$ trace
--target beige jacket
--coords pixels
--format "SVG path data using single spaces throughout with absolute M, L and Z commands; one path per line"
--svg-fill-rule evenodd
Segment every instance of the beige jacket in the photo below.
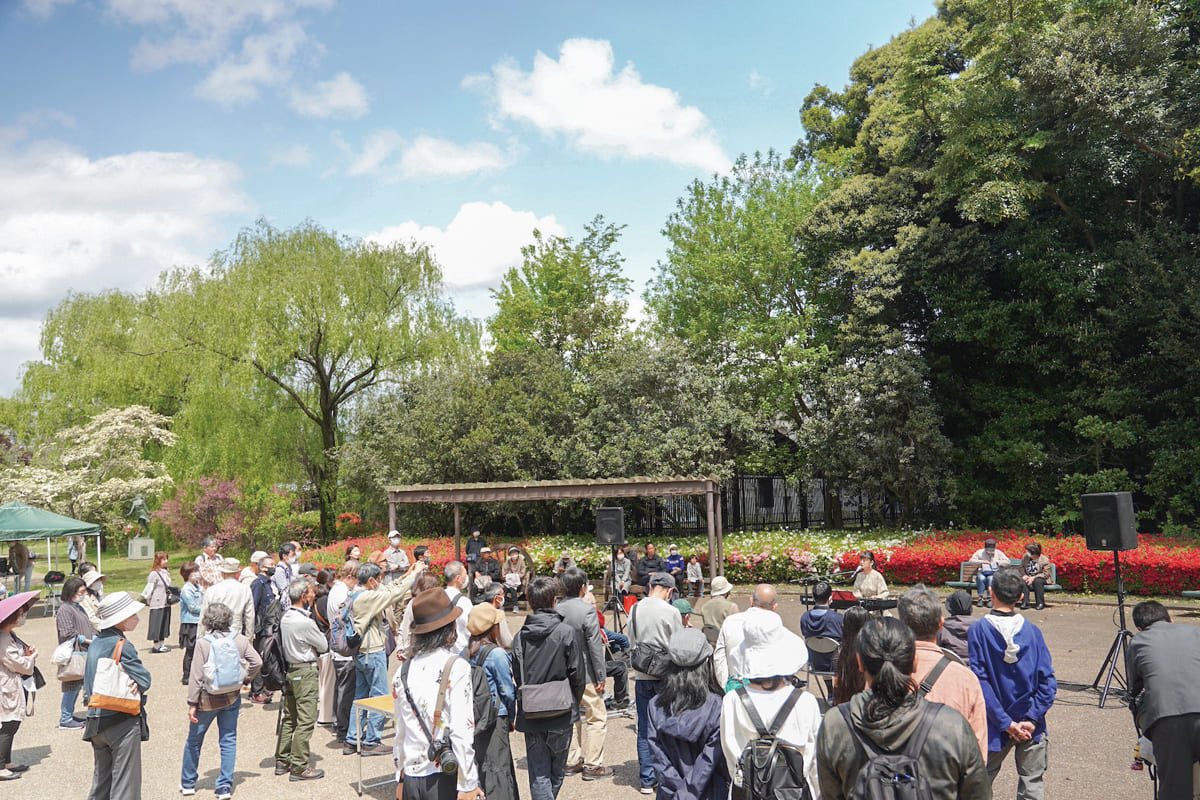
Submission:
M 24 720 L 26 713 L 26 700 L 22 680 L 33 673 L 35 662 L 35 657 L 27 655 L 24 647 L 14 640 L 9 632 L 0 632 L 0 723 Z
M 250 587 L 239 582 L 233 574 L 208 589 L 204 594 L 199 635 L 203 636 L 210 632 L 203 624 L 204 613 L 212 603 L 221 603 L 227 606 L 232 613 L 231 631 L 235 634 L 243 634 L 253 637 L 255 630 L 255 610 Z
M 403 579 L 399 578 L 374 590 L 359 591 L 350 610 L 355 628 L 363 637 L 359 653 L 365 654 L 383 651 L 385 646 L 385 637 L 382 624 L 382 617 L 384 610 L 402 601 L 414 582 L 418 573 L 408 573 Z

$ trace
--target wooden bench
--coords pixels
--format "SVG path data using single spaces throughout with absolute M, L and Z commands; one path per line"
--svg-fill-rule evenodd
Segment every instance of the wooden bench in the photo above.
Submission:
M 975 590 L 976 584 L 974 578 L 979 565 L 966 561 L 960 563 L 960 580 L 947 582 L 947 586 L 957 589 Z M 1050 568 L 1051 581 L 1044 586 L 1045 591 L 1061 591 L 1063 587 L 1057 583 L 1057 576 L 1056 565 L 1051 561 Z M 1019 569 L 1022 560 L 1018 558 L 1009 558 L 1010 565 Z M 1200 598 L 1200 592 L 1196 592 L 1196 597 Z
M 1186 590 L 1181 593 L 1183 597 L 1190 599 L 1200 599 L 1200 590 Z

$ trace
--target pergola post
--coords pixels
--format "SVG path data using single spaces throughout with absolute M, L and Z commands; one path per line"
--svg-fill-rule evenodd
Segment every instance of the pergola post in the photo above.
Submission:
M 455 559 L 462 562 L 461 547 L 461 535 L 460 512 L 460 506 L 456 502 L 453 507 L 454 509 L 454 527 Z
M 723 575 L 725 558 L 724 553 L 723 528 L 723 508 L 722 493 L 719 486 L 716 495 L 716 535 L 718 559 L 718 565 L 717 574 Z
M 717 566 L 719 555 L 717 548 L 714 518 L 714 497 L 713 484 L 710 480 L 707 484 L 706 493 L 707 530 L 708 534 L 710 583 L 717 575 Z
M 396 505 L 394 500 L 389 495 L 388 510 L 389 531 L 393 530 L 397 530 L 396 523 Z

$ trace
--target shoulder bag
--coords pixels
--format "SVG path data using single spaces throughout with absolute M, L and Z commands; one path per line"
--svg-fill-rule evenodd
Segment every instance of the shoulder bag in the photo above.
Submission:
M 124 669 L 119 660 L 125 639 L 120 638 L 110 657 L 102 657 L 97 661 L 96 671 L 88 707 L 120 712 L 136 716 L 141 714 L 141 691 Z

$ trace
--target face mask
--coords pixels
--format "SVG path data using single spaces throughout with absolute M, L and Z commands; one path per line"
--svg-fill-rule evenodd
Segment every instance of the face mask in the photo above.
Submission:
M 263 574 L 264 574 L 268 577 L 272 577 L 275 573 L 276 569 L 273 567 L 263 570 Z
M 621 553 L 617 555 L 617 559 L 622 561 L 625 560 L 625 554 Z
M 27 620 L 27 615 L 23 614 L 18 617 L 16 624 L 17 627 L 24 626 Z

